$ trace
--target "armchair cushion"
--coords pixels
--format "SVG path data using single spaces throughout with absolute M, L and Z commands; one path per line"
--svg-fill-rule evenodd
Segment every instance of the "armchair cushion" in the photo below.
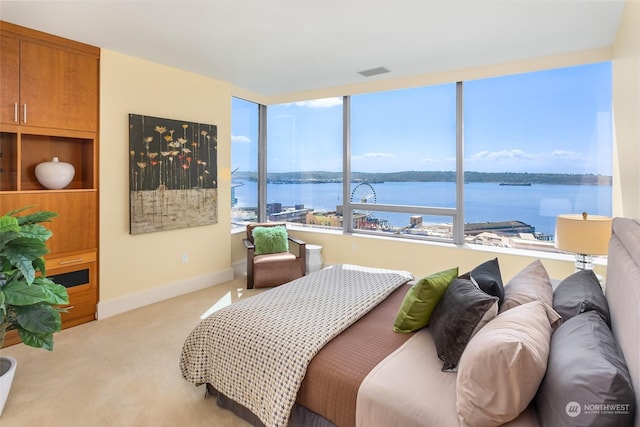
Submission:
M 286 228 L 281 226 L 277 226 L 273 227 L 255 227 L 252 231 L 252 235 L 255 247 L 255 255 L 259 255 L 266 254 L 286 252 L 289 250 L 288 241 L 288 234 Z

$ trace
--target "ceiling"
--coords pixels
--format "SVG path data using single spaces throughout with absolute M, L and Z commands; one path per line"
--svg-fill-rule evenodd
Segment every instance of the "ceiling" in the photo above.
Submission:
M 266 96 L 278 95 L 382 79 L 395 78 L 474 67 L 612 46 L 622 15 L 625 0 L 281 0 L 256 0 L 162 1 L 140 0 L 11 1 L 1 0 L 0 19 L 129 55 L 226 81 L 244 89 Z M 365 77 L 357 72 L 385 66 L 389 73 Z

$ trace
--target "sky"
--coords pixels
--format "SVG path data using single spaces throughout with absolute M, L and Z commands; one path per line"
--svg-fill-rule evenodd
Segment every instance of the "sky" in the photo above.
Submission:
M 612 175 L 611 63 L 606 62 L 587 65 L 464 82 L 464 167 L 466 171 L 501 172 L 590 173 Z M 351 96 L 351 138 L 352 172 L 394 172 L 408 170 L 455 171 L 455 83 L 441 85 Z M 267 106 L 268 172 L 315 170 L 342 171 L 342 98 L 327 99 Z M 257 105 L 234 99 L 232 110 L 232 167 L 244 171 L 255 171 L 257 163 Z

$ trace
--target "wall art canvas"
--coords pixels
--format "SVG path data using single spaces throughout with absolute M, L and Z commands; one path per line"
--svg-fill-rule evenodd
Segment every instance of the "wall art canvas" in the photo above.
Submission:
M 137 234 L 213 224 L 217 223 L 217 129 L 215 125 L 195 123 L 140 115 L 129 114 L 129 142 L 130 234 Z

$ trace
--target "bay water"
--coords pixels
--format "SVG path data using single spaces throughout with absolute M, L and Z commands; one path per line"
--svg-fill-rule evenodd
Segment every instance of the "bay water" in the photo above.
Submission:
M 592 215 L 611 216 L 612 186 L 533 184 L 529 186 L 509 186 L 496 183 L 467 183 L 464 187 L 464 223 L 515 221 L 516 220 L 534 226 L 536 231 L 549 235 L 554 234 L 556 216 L 560 214 L 587 212 Z M 351 192 L 355 189 L 354 202 L 361 202 L 367 196 L 367 203 L 456 208 L 456 193 L 455 182 L 386 182 L 362 185 L 356 189 L 357 183 L 351 183 Z M 343 204 L 342 183 L 310 183 L 292 184 L 268 183 L 267 188 L 267 203 L 281 203 L 283 207 L 299 205 L 319 211 L 335 211 L 336 206 Z M 257 200 L 257 182 L 245 180 L 234 180 L 234 189 L 238 207 L 255 207 Z M 375 217 L 386 220 L 393 226 L 408 226 L 411 213 L 373 212 Z M 423 216 L 423 223 L 451 222 L 451 217 L 439 217 Z M 350 193 L 346 199 L 352 199 Z

